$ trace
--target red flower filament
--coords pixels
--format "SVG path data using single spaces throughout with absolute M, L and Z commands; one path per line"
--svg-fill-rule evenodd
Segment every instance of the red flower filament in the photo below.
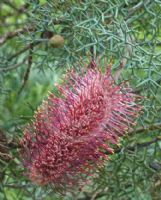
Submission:
M 118 145 L 119 141 L 119 138 L 125 134 L 128 128 L 132 126 L 141 108 L 136 102 L 137 96 L 123 83 L 119 85 L 115 84 L 111 76 L 110 70 L 106 70 L 105 74 L 101 70 L 94 68 L 96 69 L 87 69 L 85 73 L 69 73 L 67 82 L 63 85 L 58 87 L 59 93 L 62 94 L 58 97 L 51 93 L 48 98 L 41 106 L 35 114 L 33 122 L 28 125 L 24 131 L 24 135 L 21 141 L 22 150 L 21 151 L 21 156 L 28 175 L 31 180 L 38 184 L 45 185 L 49 183 L 60 186 L 63 185 L 72 185 L 77 184 L 83 179 L 82 174 L 87 175 L 104 164 L 104 161 L 108 159 L 107 155 L 113 153 L 112 144 Z

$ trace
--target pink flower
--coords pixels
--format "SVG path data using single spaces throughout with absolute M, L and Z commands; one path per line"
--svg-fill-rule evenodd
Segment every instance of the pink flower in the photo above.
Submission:
M 50 94 L 47 100 L 43 102 L 43 103 L 35 114 L 33 122 L 28 125 L 24 131 L 24 135 L 21 141 L 22 150 L 21 151 L 21 156 L 29 178 L 34 182 L 43 185 L 51 183 L 58 187 L 69 186 L 69 187 L 80 183 L 86 176 L 94 172 L 96 168 L 101 167 L 108 158 L 107 155 L 113 153 L 113 144 L 117 145 L 119 142 L 119 138 L 126 133 L 128 129 L 132 126 L 136 117 L 137 117 L 141 107 L 135 103 L 137 96 L 133 93 L 131 89 L 127 87 L 125 83 L 118 85 L 115 84 L 108 68 L 105 73 L 97 68 L 82 70 L 81 73 L 72 72 L 67 75 L 67 80 L 62 86 L 58 86 L 59 94 L 58 98 L 54 94 Z

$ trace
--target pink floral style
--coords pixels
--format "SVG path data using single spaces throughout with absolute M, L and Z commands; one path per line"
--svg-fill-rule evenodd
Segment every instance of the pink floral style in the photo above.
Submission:
M 43 185 L 50 183 L 60 187 L 63 186 L 72 186 L 78 184 L 88 175 L 94 172 L 94 170 L 102 166 L 108 158 L 108 154 L 113 153 L 113 145 L 117 145 L 119 142 L 119 138 L 124 135 L 133 124 L 141 109 L 141 106 L 136 104 L 137 97 L 125 83 L 118 85 L 115 84 L 111 75 L 110 69 L 106 69 L 104 73 L 99 69 L 97 67 L 83 70 L 79 73 L 71 72 L 67 75 L 67 80 L 62 86 L 57 86 L 59 93 L 59 95 L 50 94 L 47 100 L 44 101 L 35 114 L 33 122 L 28 125 L 24 131 L 24 135 L 21 141 L 22 150 L 21 151 L 21 157 L 28 174 L 29 179 L 38 184 Z

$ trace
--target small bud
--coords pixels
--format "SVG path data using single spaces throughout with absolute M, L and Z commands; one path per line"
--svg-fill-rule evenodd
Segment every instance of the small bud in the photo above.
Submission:
M 54 35 L 54 36 L 50 38 L 49 42 L 52 47 L 55 48 L 59 48 L 63 46 L 64 44 L 64 38 L 62 36 L 58 35 Z

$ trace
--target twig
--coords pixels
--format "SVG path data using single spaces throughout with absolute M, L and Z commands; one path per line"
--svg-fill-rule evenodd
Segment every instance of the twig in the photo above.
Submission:
M 161 123 L 156 123 L 149 126 L 145 127 L 140 127 L 137 129 L 133 131 L 131 131 L 127 134 L 130 135 L 133 133 L 139 133 L 146 130 L 148 131 L 149 130 L 161 129 Z M 161 137 L 157 137 L 151 141 L 143 143 L 139 144 L 141 143 L 136 144 L 134 147 L 127 147 L 126 150 L 135 150 L 136 147 L 140 148 L 141 147 L 145 147 L 151 145 L 151 144 L 156 142 L 160 140 L 161 140 Z M 119 147 L 114 149 L 114 153 L 118 153 L 120 152 L 122 148 Z M 111 155 L 109 153 L 105 153 L 107 154 Z
M 25 27 L 20 29 L 14 30 L 16 31 L 8 32 L 4 37 L 0 37 L 0 45 L 3 45 L 7 40 L 17 36 L 20 34 L 22 34 L 26 32 L 27 31 L 33 31 L 35 29 L 32 25 L 31 27 Z
M 15 27 L 21 26 L 26 24 L 26 22 L 21 22 L 23 23 L 0 23 L 0 27 L 6 27 L 17 26 Z
M 8 184 L 4 184 L 3 187 L 14 188 L 25 188 L 29 186 L 26 185 L 22 185 Z M 31 187 L 32 187 L 32 186 L 31 185 Z
M 28 45 L 19 51 L 9 57 L 8 60 L 9 61 L 21 54 L 30 49 L 30 44 Z M 40 42 L 36 42 L 32 44 L 34 45 L 32 46 L 35 46 L 39 44 L 40 44 Z
M 143 148 L 150 146 L 150 145 L 159 141 L 161 141 L 161 137 L 157 137 L 152 140 L 147 142 L 142 143 L 138 143 L 133 146 L 129 147 L 131 146 L 126 147 L 124 150 L 125 151 L 133 151 L 137 148 L 140 148 L 138 149 Z M 114 153 L 119 153 L 120 152 L 122 148 L 118 148 L 114 150 Z
M 161 129 L 161 123 L 157 123 L 153 124 L 149 126 L 144 127 L 140 127 L 135 130 L 130 131 L 128 134 L 129 135 L 133 134 L 134 133 L 140 133 L 140 132 L 152 130 Z M 158 137 L 153 140 L 149 142 L 141 144 L 137 144 L 138 148 L 139 147 L 143 146 L 142 147 L 145 145 L 150 145 L 152 141 L 152 143 L 156 142 L 156 140 L 159 141 L 157 140 L 161 140 L 161 138 L 159 137 Z M 117 153 L 121 151 L 121 148 L 118 148 L 114 150 L 114 153 Z M 130 148 L 134 148 L 132 147 L 127 147 L 127 149 Z
M 27 59 L 28 58 L 24 58 L 23 61 L 12 66 L 7 67 L 3 68 L 0 68 L 0 72 L 6 72 L 16 69 L 22 65 L 23 64 L 24 64 Z
M 30 46 L 28 60 L 28 66 L 24 75 L 23 82 L 23 83 L 19 91 L 18 90 L 18 95 L 21 93 L 26 84 L 29 77 L 30 72 L 32 64 L 32 56 L 34 45 L 35 44 L 31 43 Z
M 135 89 L 134 92 L 136 93 L 140 93 L 142 90 L 143 92 L 142 88 L 137 88 L 139 89 Z M 159 78 L 159 79 L 155 81 L 158 85 L 161 84 L 161 78 Z M 144 91 L 149 88 L 147 84 L 144 88 Z
M 127 134 L 138 133 L 145 131 L 153 130 L 157 129 L 161 129 L 161 123 L 155 123 L 153 124 L 148 126 L 142 127 L 140 127 L 133 131 L 131 131 Z
M 161 141 L 161 138 L 159 137 L 157 137 L 152 140 L 147 142 L 141 143 L 139 143 L 132 147 L 128 147 L 127 149 L 129 150 L 133 150 L 137 147 L 138 148 L 142 148 L 150 146 L 150 145 L 159 141 Z
M 28 50 L 30 47 L 30 45 L 28 45 L 22 49 L 9 57 L 8 60 L 9 61 L 21 54 Z
M 18 29 L 14 31 L 10 32 L 8 32 L 5 36 L 1 37 L 0 38 L 0 45 L 3 45 L 8 39 L 12 39 L 14 37 L 18 36 L 20 34 L 24 34 L 26 32 L 34 31 L 36 30 L 36 26 L 32 25 L 31 26 L 20 28 L 22 29 Z M 57 24 L 63 23 L 66 24 L 67 22 L 66 20 L 62 19 L 54 19 L 52 22 L 52 23 Z
M 145 0 L 147 1 L 142 1 L 140 2 L 130 9 L 129 8 L 128 15 L 126 16 L 126 20 L 127 19 L 137 11 L 143 7 L 151 2 L 151 0 Z

